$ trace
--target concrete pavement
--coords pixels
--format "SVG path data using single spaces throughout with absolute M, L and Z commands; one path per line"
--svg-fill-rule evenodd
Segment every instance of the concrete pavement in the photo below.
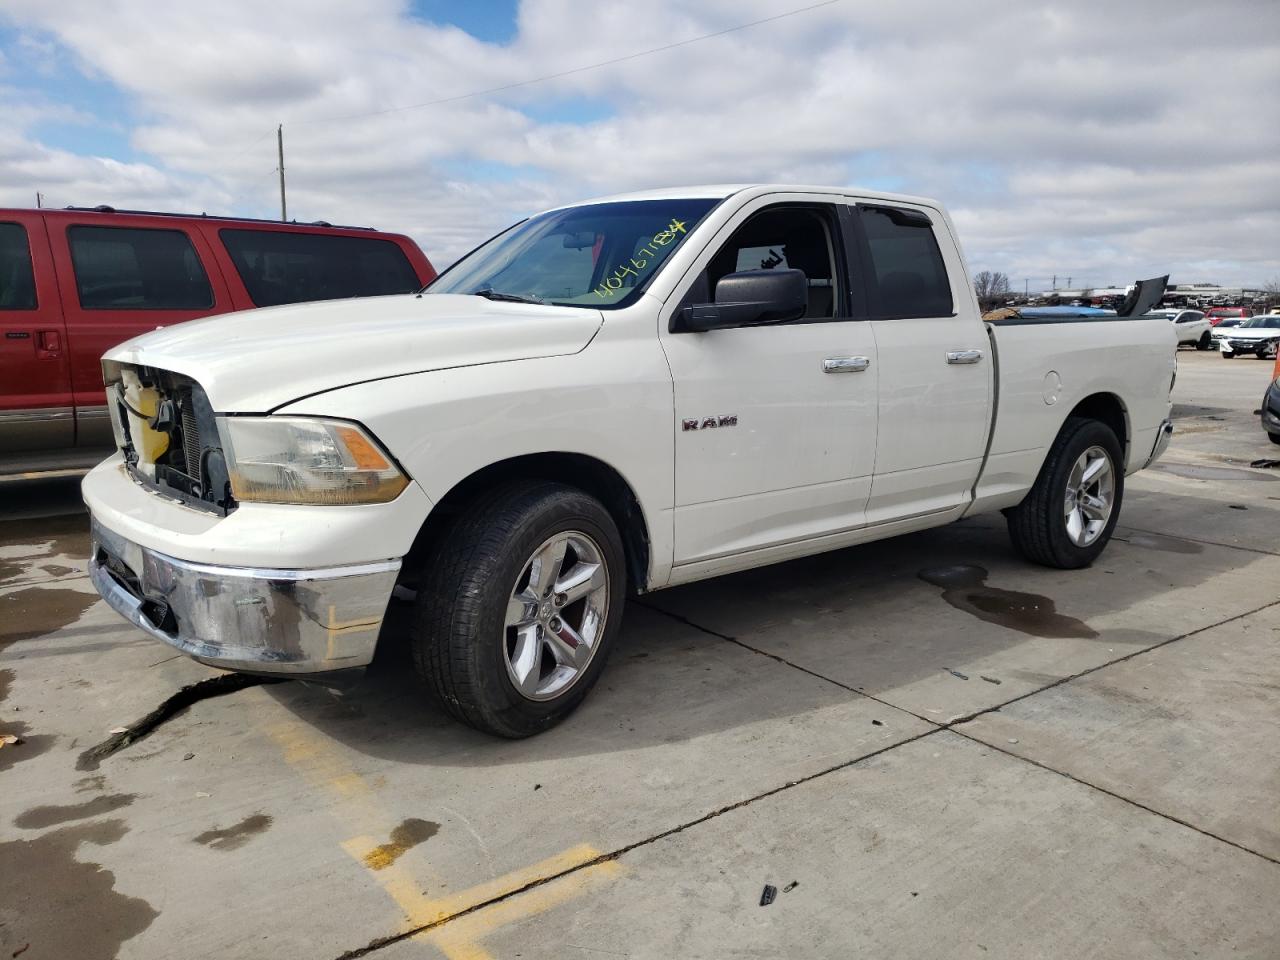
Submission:
M 1130 478 L 1118 537 L 1093 569 L 1067 573 L 1031 567 L 1012 554 L 999 516 L 650 595 L 630 607 L 621 643 L 597 691 L 565 725 L 532 741 L 499 743 L 447 721 L 420 698 L 402 644 L 388 643 L 364 683 L 341 696 L 299 683 L 256 686 L 198 702 L 95 765 L 83 753 L 190 683 L 215 675 L 134 631 L 96 599 L 82 572 L 88 540 L 70 483 L 1 485 L 0 557 L 0 729 L 24 740 L 0 748 L 0 950 L 36 958 L 417 957 L 1274 956 L 1280 953 L 1280 602 L 1280 473 L 1247 466 L 1274 453 L 1253 416 L 1271 367 L 1183 351 L 1177 392 L 1179 432 L 1162 468 Z M 766 882 L 780 889 L 775 903 L 758 906 Z

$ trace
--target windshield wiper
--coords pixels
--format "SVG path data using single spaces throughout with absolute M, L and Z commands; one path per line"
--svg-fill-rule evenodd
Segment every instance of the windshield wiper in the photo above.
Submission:
M 543 299 L 533 296 L 525 296 L 495 291 L 490 288 L 484 288 L 473 292 L 473 295 L 480 296 L 493 301 L 538 304 L 544 303 Z

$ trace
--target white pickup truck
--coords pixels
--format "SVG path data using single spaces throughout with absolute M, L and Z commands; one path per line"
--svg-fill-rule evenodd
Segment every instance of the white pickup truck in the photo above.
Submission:
M 841 188 L 716 185 L 634 194 L 558 208 L 519 222 L 458 262 L 420 294 L 264 309 L 182 324 L 139 337 L 108 353 L 103 365 L 119 451 L 87 475 L 82 489 L 93 518 L 92 581 L 110 604 L 140 628 L 204 663 L 233 670 L 290 675 L 330 676 L 371 662 L 393 588 L 416 593 L 411 642 L 426 687 L 455 717 L 498 736 L 521 737 L 546 729 L 578 705 L 602 672 L 630 591 L 643 592 L 948 523 L 980 512 L 1005 511 L 1014 545 L 1030 560 L 1059 568 L 1085 567 L 1104 549 L 1118 518 L 1126 475 L 1150 465 L 1168 445 L 1176 346 L 1165 318 L 1019 318 L 983 323 L 950 218 L 934 201 Z

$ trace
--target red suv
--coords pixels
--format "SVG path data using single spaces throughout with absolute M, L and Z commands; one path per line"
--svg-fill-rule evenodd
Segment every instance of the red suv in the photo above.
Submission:
M 1210 321 L 1211 326 L 1215 326 L 1222 320 L 1230 317 L 1247 318 L 1253 316 L 1253 309 L 1246 307 L 1213 307 L 1205 310 L 1205 315 Z
M 410 238 L 363 228 L 130 211 L 99 208 L 58 210 L 0 209 L 0 475 L 91 464 L 111 449 L 112 435 L 104 401 L 100 356 L 118 343 L 161 326 L 230 311 L 307 301 L 413 292 L 432 280 L 437 272 Z

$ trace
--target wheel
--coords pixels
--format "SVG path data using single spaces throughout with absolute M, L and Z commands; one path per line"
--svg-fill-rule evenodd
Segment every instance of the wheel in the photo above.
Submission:
M 1224 352 L 1221 355 L 1224 360 L 1230 360 L 1235 358 L 1236 354 L 1232 353 L 1228 353 Z
M 1016 550 L 1029 560 L 1052 568 L 1073 569 L 1089 566 L 1108 543 L 1120 513 L 1124 482 L 1121 445 L 1112 429 L 1099 421 L 1072 417 L 1067 420 L 1051 448 L 1034 486 L 1022 502 L 1007 513 L 1008 530 Z
M 616 526 L 602 504 L 584 492 L 562 484 L 540 481 L 496 490 L 471 504 L 442 536 L 427 560 L 414 615 L 412 642 L 415 666 L 436 699 L 450 715 L 480 730 L 507 738 L 527 737 L 554 726 L 580 704 L 600 675 L 622 618 L 626 582 L 623 546 Z
M 1210 349 L 1211 345 L 1211 338 L 1207 330 L 1195 344 L 1195 348 L 1200 351 L 1206 351 Z
M 1280 445 L 1280 434 L 1274 434 L 1268 433 L 1268 439 L 1274 444 Z

